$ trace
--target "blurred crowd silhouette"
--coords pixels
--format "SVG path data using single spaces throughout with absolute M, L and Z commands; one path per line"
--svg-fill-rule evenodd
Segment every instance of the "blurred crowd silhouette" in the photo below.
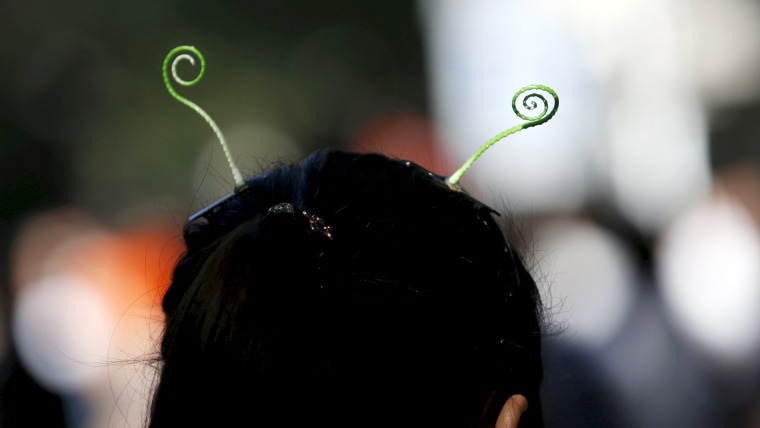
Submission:
M 244 173 L 253 173 L 280 159 L 296 159 L 325 146 L 380 152 L 414 161 L 439 174 L 449 174 L 490 137 L 519 122 L 508 104 L 519 87 L 538 83 L 554 87 L 563 103 L 551 123 L 500 142 L 472 170 L 465 183 L 479 199 L 510 212 L 521 233 L 516 235 L 561 334 L 546 338 L 544 404 L 546 427 L 760 427 L 760 50 L 760 0 L 496 1 L 420 0 L 416 2 L 350 1 L 210 2 L 166 0 L 148 3 L 32 0 L 0 3 L 0 267 L 0 427 L 141 427 L 154 372 L 140 357 L 151 352 L 160 329 L 160 295 L 182 246 L 180 229 L 188 214 L 233 189 L 226 162 L 206 124 L 169 97 L 161 79 L 161 62 L 171 48 L 189 43 L 206 55 L 207 74 L 197 86 L 180 90 L 217 119 Z

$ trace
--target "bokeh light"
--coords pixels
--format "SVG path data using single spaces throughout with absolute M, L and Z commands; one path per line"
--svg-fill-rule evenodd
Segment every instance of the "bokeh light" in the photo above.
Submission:
M 693 342 L 718 363 L 736 370 L 749 364 L 753 371 L 760 368 L 757 361 L 760 356 L 760 250 L 760 232 L 755 221 L 742 204 L 725 192 L 719 191 L 700 201 L 679 216 L 664 235 L 660 244 L 659 273 L 663 289 L 663 297 L 678 325 Z

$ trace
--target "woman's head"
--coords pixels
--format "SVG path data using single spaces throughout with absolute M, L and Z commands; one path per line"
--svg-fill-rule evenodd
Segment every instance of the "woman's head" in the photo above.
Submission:
M 493 209 L 446 184 L 445 179 L 414 164 L 377 155 L 322 150 L 297 164 L 281 166 L 247 180 L 247 189 L 185 226 L 186 251 L 177 265 L 163 303 L 167 323 L 161 346 L 162 372 L 154 398 L 151 426 L 216 425 L 289 426 L 307 422 L 332 426 L 470 426 L 494 421 L 506 398 L 517 393 L 527 397 L 530 408 L 523 417 L 523 426 L 541 426 L 538 390 L 542 375 L 540 347 L 540 302 L 534 281 L 499 229 Z

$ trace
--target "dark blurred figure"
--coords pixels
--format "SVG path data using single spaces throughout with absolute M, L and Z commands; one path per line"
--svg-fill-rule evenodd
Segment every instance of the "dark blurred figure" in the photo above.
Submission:
M 58 206 L 67 200 L 70 188 L 70 177 L 68 161 L 55 145 L 34 137 L 0 117 L 0 322 L 4 339 L 0 369 L 0 426 L 8 428 L 36 426 L 53 427 L 65 427 L 62 398 L 47 391 L 31 378 L 20 362 L 11 340 L 10 323 L 13 295 L 10 285 L 11 244 L 20 225 L 33 214 L 50 207 Z

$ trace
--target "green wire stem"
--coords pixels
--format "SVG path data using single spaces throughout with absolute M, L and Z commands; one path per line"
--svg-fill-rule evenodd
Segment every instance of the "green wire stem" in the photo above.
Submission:
M 196 111 L 211 127 L 221 144 L 232 172 L 235 183 L 236 192 L 246 186 L 242 175 L 235 165 L 225 139 L 221 131 L 211 117 L 201 108 L 196 104 L 180 95 L 176 91 L 173 87 L 169 78 L 169 70 L 171 67 L 171 74 L 175 82 L 183 86 L 192 86 L 199 82 L 205 73 L 205 60 L 202 54 L 193 46 L 178 46 L 170 51 L 163 62 L 163 77 L 166 87 L 169 92 L 175 99 Z M 184 52 L 189 52 L 195 55 L 199 59 L 200 65 L 200 70 L 196 78 L 190 81 L 184 80 L 177 75 L 177 65 L 180 61 L 185 60 L 189 61 L 191 65 L 195 66 L 195 60 L 193 56 Z
M 542 85 L 530 85 L 522 88 L 513 96 L 512 103 L 512 108 L 516 115 L 527 122 L 508 129 L 496 135 L 479 148 L 473 156 L 461 167 L 447 179 L 447 184 L 452 188 L 456 190 L 461 190 L 459 182 L 464 174 L 486 150 L 499 141 L 508 136 L 524 129 L 540 125 L 551 119 L 555 114 L 559 106 L 559 98 L 555 91 L 549 87 Z M 535 99 L 538 98 L 543 104 L 543 109 L 540 113 L 533 116 L 529 116 L 522 113 L 518 110 L 517 105 L 518 98 L 525 93 L 531 91 L 542 91 L 548 93 L 553 97 L 554 101 L 551 111 L 549 111 L 549 104 L 545 96 L 540 92 L 536 92 L 528 93 L 523 99 L 523 107 L 527 110 L 534 110 L 539 106 Z

